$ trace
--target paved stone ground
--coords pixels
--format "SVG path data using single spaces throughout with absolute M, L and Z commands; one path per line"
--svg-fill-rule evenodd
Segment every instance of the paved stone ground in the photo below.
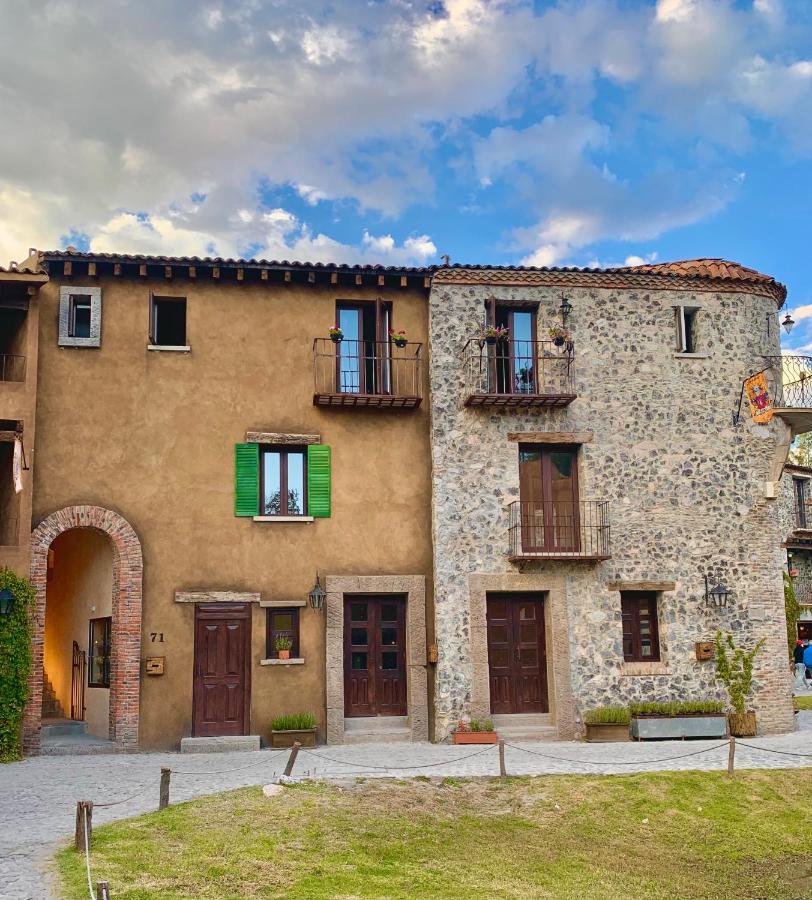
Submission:
M 0 896 L 5 900 L 49 897 L 49 860 L 56 847 L 73 833 L 76 800 L 85 799 L 119 805 L 94 808 L 94 825 L 156 809 L 160 766 L 172 768 L 171 801 L 176 802 L 237 787 L 267 783 L 282 773 L 288 752 L 261 751 L 191 755 L 157 754 L 39 757 L 0 767 Z M 719 769 L 727 765 L 727 746 L 718 741 L 599 744 L 567 742 L 525 743 L 505 748 L 508 774 L 610 774 L 660 770 Z M 301 751 L 294 776 L 339 779 L 350 777 L 467 776 L 498 775 L 498 748 L 419 744 L 369 744 Z M 738 746 L 735 763 L 742 768 L 780 768 L 812 766 L 812 711 L 798 713 L 799 730 L 792 734 L 744 741 L 771 752 Z M 778 752 L 809 754 L 805 757 L 782 755 Z

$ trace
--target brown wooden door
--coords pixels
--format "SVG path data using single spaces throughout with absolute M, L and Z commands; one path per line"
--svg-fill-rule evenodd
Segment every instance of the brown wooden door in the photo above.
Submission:
M 405 600 L 398 597 L 348 597 L 345 601 L 345 715 L 349 717 L 406 715 L 405 612 Z
M 580 516 L 577 468 L 577 448 L 522 445 L 520 449 L 520 486 L 522 549 L 529 552 L 558 552 L 577 553 L 580 548 Z
M 487 598 L 487 628 L 491 705 L 491 713 L 545 713 L 549 711 L 547 680 L 543 601 L 535 595 L 515 594 L 489 594 Z
M 249 725 L 250 683 L 250 635 L 251 613 L 250 604 L 200 604 L 195 607 L 195 635 L 193 703 L 193 735 L 202 737 L 247 734 Z

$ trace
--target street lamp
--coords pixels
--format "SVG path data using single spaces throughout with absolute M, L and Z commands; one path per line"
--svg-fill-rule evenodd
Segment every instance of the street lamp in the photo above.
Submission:
M 561 314 L 562 324 L 566 324 L 566 320 L 572 312 L 573 306 L 562 292 L 561 301 L 559 308 L 560 316 Z
M 706 605 L 718 608 L 726 607 L 730 592 L 721 582 L 716 584 L 713 588 L 709 588 L 708 576 L 705 574 L 705 595 Z
M 795 322 L 791 317 L 790 313 L 788 311 L 785 317 L 782 322 L 784 328 L 786 333 L 789 334 L 794 326 Z
M 311 606 L 314 609 L 319 610 L 324 607 L 326 596 L 325 590 L 321 587 L 319 575 L 317 571 L 317 577 L 314 586 L 310 591 L 308 595 Z

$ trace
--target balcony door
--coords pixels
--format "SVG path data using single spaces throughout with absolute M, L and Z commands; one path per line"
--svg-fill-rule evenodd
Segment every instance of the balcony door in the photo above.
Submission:
M 536 308 L 513 308 L 498 306 L 491 300 L 488 312 L 488 323 L 507 329 L 508 335 L 508 342 L 499 342 L 491 347 L 492 364 L 491 369 L 494 392 L 501 394 L 534 394 L 538 392 L 536 326 L 537 312 Z
M 578 447 L 556 446 L 520 445 L 519 457 L 522 549 L 526 552 L 556 552 L 577 553 L 580 549 L 580 524 L 577 464 Z
M 338 390 L 342 393 L 371 394 L 391 394 L 391 352 L 389 338 L 389 330 L 391 326 L 391 307 L 379 298 L 373 303 L 340 303 L 337 307 L 336 320 L 345 338 L 336 345 L 336 358 Z

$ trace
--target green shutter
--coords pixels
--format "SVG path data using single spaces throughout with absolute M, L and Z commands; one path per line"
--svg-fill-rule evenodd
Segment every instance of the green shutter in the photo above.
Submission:
M 308 515 L 315 517 L 331 517 L 331 462 L 330 445 L 308 445 Z
M 259 449 L 256 443 L 235 444 L 235 516 L 256 516 L 259 512 Z

